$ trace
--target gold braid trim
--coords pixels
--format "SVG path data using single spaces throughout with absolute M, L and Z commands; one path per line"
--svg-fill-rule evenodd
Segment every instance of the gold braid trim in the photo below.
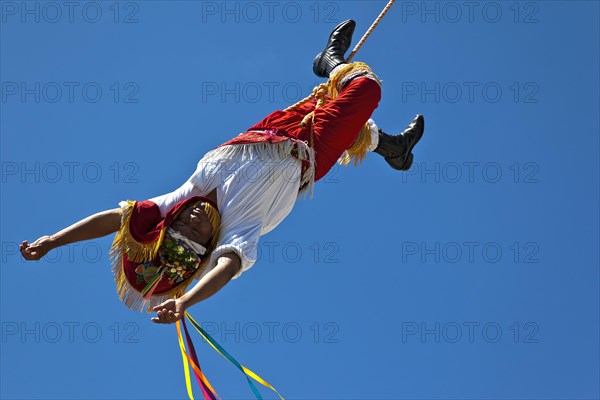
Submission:
M 113 274 L 115 279 L 117 292 L 120 299 L 128 308 L 152 314 L 154 307 L 174 297 L 179 297 L 184 294 L 191 283 L 205 268 L 210 259 L 210 255 L 218 243 L 220 236 L 220 229 L 221 221 L 219 212 L 207 202 L 203 203 L 203 208 L 209 219 L 212 229 L 212 237 L 207 253 L 203 256 L 203 260 L 193 275 L 177 286 L 166 292 L 154 295 L 148 300 L 144 299 L 140 292 L 130 285 L 124 272 L 123 259 L 123 252 L 130 248 L 136 248 L 137 254 L 150 257 L 139 261 L 131 259 L 129 251 L 127 255 L 132 262 L 141 262 L 150 261 L 154 259 L 163 240 L 166 228 L 162 230 L 155 249 L 141 249 L 136 246 L 148 246 L 137 242 L 132 238 L 129 232 L 129 223 L 136 201 L 129 201 L 121 208 L 122 216 L 121 227 L 116 236 L 111 249 L 111 256 L 113 260 Z

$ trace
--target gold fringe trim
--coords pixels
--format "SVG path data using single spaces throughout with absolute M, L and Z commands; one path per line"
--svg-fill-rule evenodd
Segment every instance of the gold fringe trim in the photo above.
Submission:
M 212 236 L 210 246 L 210 250 L 203 257 L 208 259 L 210 254 L 217 244 L 219 239 L 220 235 L 221 220 L 219 212 L 208 202 L 204 202 L 204 210 L 207 215 L 212 227 Z
M 345 84 L 345 78 L 353 74 L 356 74 L 361 72 L 370 73 L 372 74 L 372 70 L 366 63 L 360 62 L 354 62 L 352 63 L 346 64 L 339 68 L 329 79 L 327 83 L 328 89 L 329 87 L 328 94 L 332 99 L 336 99 Z
M 116 285 L 117 293 L 120 299 L 128 308 L 152 314 L 154 307 L 174 297 L 179 297 L 184 294 L 191 283 L 198 277 L 200 272 L 205 268 L 210 259 L 210 255 L 218 243 L 220 236 L 221 217 L 218 211 L 208 202 L 203 202 L 203 208 L 209 219 L 212 229 L 212 236 L 208 252 L 203 256 L 203 260 L 193 275 L 177 286 L 166 292 L 151 296 L 147 301 L 140 292 L 129 283 L 124 272 L 123 254 L 127 254 L 128 258 L 134 262 L 144 262 L 153 260 L 159 248 L 163 241 L 166 228 L 162 230 L 158 241 L 150 246 L 139 243 L 132 238 L 129 229 L 129 224 L 136 202 L 130 200 L 121 204 L 122 219 L 120 228 L 116 235 L 111 248 L 111 257 L 113 261 L 112 269 Z M 136 254 L 136 257 L 145 257 L 142 259 L 133 260 L 129 254 Z
M 339 165 L 347 166 L 354 159 L 354 167 L 358 166 L 366 157 L 367 152 L 371 145 L 371 128 L 368 122 L 361 130 L 359 134 L 350 148 L 345 151 L 338 161 Z
M 162 243 L 166 229 L 165 227 L 161 231 L 159 237 L 155 242 L 144 244 L 139 242 L 132 237 L 130 230 L 130 220 L 137 202 L 129 200 L 125 203 L 121 203 L 121 211 L 122 215 L 120 228 L 117 232 L 111 248 L 110 253 L 113 258 L 121 258 L 123 254 L 127 254 L 128 259 L 134 262 L 141 262 L 150 261 L 156 256 L 158 249 Z

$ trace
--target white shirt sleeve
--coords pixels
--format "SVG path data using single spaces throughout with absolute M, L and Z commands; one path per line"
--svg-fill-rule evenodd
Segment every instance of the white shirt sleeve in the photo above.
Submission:
M 174 206 L 180 202 L 188 199 L 192 197 L 200 195 L 200 189 L 194 185 L 191 181 L 186 181 L 181 187 L 174 191 L 170 193 L 150 199 L 149 200 L 157 204 L 159 208 L 161 213 L 161 217 L 165 217 L 166 213 Z
M 239 256 L 241 261 L 241 267 L 239 271 L 232 279 L 238 278 L 241 274 L 251 268 L 257 260 L 257 250 L 259 239 L 261 235 L 262 225 L 262 221 L 255 221 L 249 220 L 233 229 L 229 230 L 223 233 L 219 242 L 224 244 L 220 245 L 213 251 L 212 258 L 216 264 L 218 258 L 227 253 L 233 252 Z
M 368 151 L 374 151 L 377 147 L 379 143 L 379 129 L 374 120 L 369 118 L 368 123 L 370 127 L 371 143 L 368 149 Z

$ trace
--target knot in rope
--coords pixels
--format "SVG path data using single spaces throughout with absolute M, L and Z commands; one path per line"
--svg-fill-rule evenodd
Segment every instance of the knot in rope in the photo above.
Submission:
M 324 106 L 327 102 L 327 95 L 329 91 L 329 87 L 328 83 L 323 83 L 313 88 L 313 93 L 309 96 L 311 100 L 317 98 L 317 102 L 314 110 L 312 111 L 304 117 L 300 124 L 300 127 L 305 127 L 310 119 L 311 123 L 314 118 L 314 111 L 318 108 Z

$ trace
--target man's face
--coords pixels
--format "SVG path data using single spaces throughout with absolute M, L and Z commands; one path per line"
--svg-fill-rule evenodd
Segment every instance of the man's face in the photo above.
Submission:
M 206 247 L 207 247 L 212 235 L 212 227 L 209 219 L 204 210 L 201 202 L 187 206 L 181 211 L 171 226 L 175 230 L 179 232 L 191 240 Z

